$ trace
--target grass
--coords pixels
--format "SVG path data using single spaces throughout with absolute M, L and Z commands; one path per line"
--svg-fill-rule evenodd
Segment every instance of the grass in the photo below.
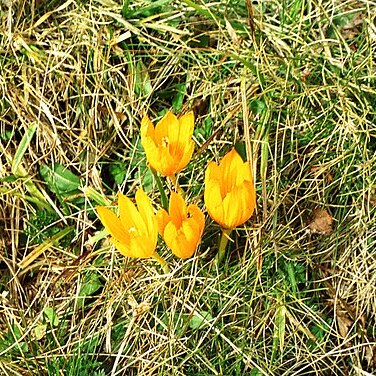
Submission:
M 0 375 L 369 375 L 376 372 L 376 260 L 374 255 L 376 228 L 376 183 L 375 3 L 356 0 L 343 1 L 285 0 L 280 2 L 242 1 L 75 1 L 7 2 L 0 5 L 0 201 Z M 236 230 L 221 269 L 213 264 L 220 230 L 209 218 L 201 245 L 192 259 L 175 259 L 161 241 L 158 250 L 170 263 L 171 273 L 164 276 L 159 265 L 151 260 L 125 259 L 110 246 L 93 209 L 95 205 L 114 202 L 118 189 L 132 197 L 141 184 L 157 205 L 161 201 L 155 180 L 147 167 L 139 136 L 140 119 L 146 111 L 153 120 L 160 117 L 169 108 L 178 114 L 193 109 L 196 115 L 196 154 L 179 178 L 190 199 L 203 207 L 203 181 L 206 164 L 223 156 L 234 144 L 254 168 L 258 205 L 252 219 Z M 333 222 L 327 229 L 314 214 L 316 208 L 324 209 Z M 319 232 L 309 231 L 313 223 L 318 224 Z

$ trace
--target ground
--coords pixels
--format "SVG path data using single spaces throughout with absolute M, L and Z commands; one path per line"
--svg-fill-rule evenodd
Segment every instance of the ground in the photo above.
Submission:
M 376 4 L 370 1 L 351 0 L 213 1 L 144 1 L 80 0 L 2 1 L 0 8 L 0 375 L 370 375 L 376 372 L 376 269 L 375 246 L 376 224 L 376 94 L 375 90 Z M 95 205 L 114 205 L 119 190 L 132 199 L 141 185 L 157 210 L 161 205 L 161 193 L 147 163 L 140 139 L 140 122 L 145 113 L 156 123 L 169 109 L 179 116 L 193 109 L 195 116 L 195 152 L 189 164 L 177 177 L 189 201 L 197 204 L 206 214 L 206 226 L 201 243 L 193 257 L 184 260 L 174 257 L 161 239 L 156 251 L 168 261 L 171 272 L 166 274 L 155 260 L 125 258 L 112 246 L 96 214 Z M 203 200 L 204 174 L 208 161 L 219 161 L 233 146 L 252 166 L 257 197 L 256 209 L 250 220 L 233 231 L 223 263 L 216 265 L 220 228 L 207 214 Z M 167 178 L 160 178 L 165 191 L 173 187 Z

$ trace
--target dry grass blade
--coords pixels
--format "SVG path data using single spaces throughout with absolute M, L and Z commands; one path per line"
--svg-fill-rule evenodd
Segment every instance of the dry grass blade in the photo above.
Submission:
M 210 1 L 130 1 L 94 0 L 90 2 L 56 1 L 3 1 L 0 6 L 0 371 L 4 375 L 286 375 L 366 375 L 376 373 L 376 173 L 375 52 L 375 2 L 358 0 Z M 158 207 L 161 198 L 139 141 L 139 121 L 145 112 L 153 119 L 161 118 L 167 108 L 179 114 L 194 109 L 196 154 L 178 179 L 188 198 L 202 206 L 204 171 L 209 160 L 218 160 L 235 145 L 244 158 L 252 161 L 258 198 L 257 212 L 245 226 L 234 231 L 233 241 L 220 271 L 213 267 L 219 230 L 208 218 L 204 238 L 194 258 L 177 261 L 161 243 L 158 251 L 170 261 L 171 274 L 163 275 L 154 261 L 123 258 L 111 247 L 96 216 L 94 205 L 112 205 L 119 189 L 131 197 L 141 184 Z

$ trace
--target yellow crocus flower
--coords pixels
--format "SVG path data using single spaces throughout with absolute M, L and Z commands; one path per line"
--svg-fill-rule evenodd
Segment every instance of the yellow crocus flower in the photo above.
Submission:
M 234 148 L 221 160 L 218 166 L 215 162 L 210 162 L 207 167 L 205 174 L 205 182 L 204 199 L 206 207 L 211 218 L 219 224 L 224 229 L 232 229 L 246 222 L 252 216 L 256 202 L 256 196 L 251 168 L 249 162 L 244 162 Z
M 141 142 L 144 148 L 150 166 L 164 176 L 172 176 L 182 170 L 189 162 L 192 156 L 194 148 L 194 143 L 192 139 L 194 124 L 194 113 L 191 111 L 179 118 L 168 111 L 163 118 L 159 121 L 155 127 L 147 115 L 144 116 L 141 123 Z
M 127 197 L 119 192 L 118 199 L 119 213 L 120 217 L 116 216 L 111 210 L 105 207 L 101 206 L 96 207 L 97 212 L 100 219 L 104 226 L 111 236 L 111 241 L 119 252 L 123 255 L 128 257 L 145 258 L 153 257 L 159 261 L 159 257 L 155 252 L 158 235 L 158 223 L 151 202 L 141 187 L 136 193 L 135 198 L 137 206 Z
M 201 239 L 205 223 L 205 219 L 204 215 L 197 205 L 191 204 L 187 206 L 182 196 L 175 192 L 171 192 L 169 207 L 169 211 L 162 209 L 157 212 L 157 216 L 160 233 L 164 239 L 167 245 L 175 255 L 181 258 L 188 258 L 192 256 L 196 249 Z

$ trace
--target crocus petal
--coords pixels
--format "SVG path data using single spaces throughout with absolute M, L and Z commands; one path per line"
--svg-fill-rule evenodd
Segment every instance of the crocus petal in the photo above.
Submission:
M 187 206 L 182 196 L 175 192 L 171 192 L 169 207 L 169 211 L 168 213 L 164 210 L 160 210 L 157 214 L 159 227 L 159 231 L 162 235 L 167 245 L 176 256 L 183 258 L 191 257 L 198 245 L 201 238 L 205 222 L 205 218 L 201 210 L 194 204 Z
M 193 133 L 194 127 L 194 114 L 192 110 L 181 117 L 179 119 L 179 128 L 180 130 L 178 139 L 180 143 L 184 145 L 190 141 Z
M 236 177 L 236 185 L 240 185 L 244 182 L 243 181 L 253 182 L 253 179 L 251 167 L 248 161 L 246 161 L 239 167 L 239 171 Z
M 178 119 L 174 114 L 168 111 L 162 119 L 157 124 L 154 128 L 149 118 L 145 115 L 141 122 L 141 142 L 144 148 L 150 166 L 164 176 L 171 176 L 181 171 L 189 162 L 192 156 L 194 148 L 194 143 L 192 139 L 194 124 L 194 116 L 192 111 Z
M 120 219 L 124 227 L 128 232 L 131 231 L 137 230 L 138 233 L 143 234 L 147 234 L 147 229 L 146 225 L 143 220 L 142 217 L 133 202 L 126 196 L 119 192 L 118 200 Z
M 154 142 L 151 138 L 144 138 L 142 141 L 142 145 L 145 151 L 146 156 L 148 161 L 152 168 L 153 168 L 158 171 L 159 171 L 160 165 L 160 156 L 161 152 Z
M 113 243 L 115 247 L 123 256 L 127 257 L 131 257 L 135 258 L 138 257 L 137 252 L 133 249 L 130 246 L 130 242 L 126 243 L 120 242 L 113 238 L 111 238 L 111 242 Z
M 141 125 L 141 137 L 146 137 L 151 138 L 155 143 L 155 131 L 153 123 L 151 121 L 147 115 L 146 115 L 142 118 Z
M 256 202 L 256 195 L 254 187 L 251 167 L 248 162 L 244 162 L 234 148 L 221 160 L 218 166 L 213 162 L 209 163 L 205 175 L 205 184 L 204 199 L 209 214 L 221 227 L 230 229 L 238 226 L 242 224 L 250 218 L 254 210 Z
M 170 222 L 170 218 L 168 214 L 165 209 L 161 209 L 157 212 L 156 216 L 158 224 L 158 230 L 159 234 L 163 237 L 166 225 Z
M 125 243 L 129 242 L 129 238 L 128 234 L 119 218 L 110 210 L 105 207 L 100 206 L 96 207 L 97 213 L 102 223 L 111 236 L 120 242 Z
M 181 245 L 178 238 L 178 231 L 176 227 L 173 223 L 174 222 L 168 222 L 164 230 L 163 238 L 168 247 L 169 247 L 174 254 L 179 253 L 180 253 L 180 247 Z
M 189 204 L 187 211 L 190 216 L 197 224 L 199 229 L 200 235 L 201 236 L 203 232 L 205 224 L 205 217 L 204 215 L 197 205 L 193 204 L 191 204 L 190 206 Z
M 149 258 L 153 256 L 155 250 L 157 239 L 158 238 L 152 239 L 147 237 L 139 236 L 130 240 L 130 248 L 137 258 Z
M 176 169 L 177 163 L 171 155 L 168 149 L 166 148 L 157 147 L 151 139 L 147 139 L 143 141 L 143 145 L 148 161 L 152 168 L 159 172 L 164 176 L 168 176 L 172 175 L 176 173 Z
M 223 207 L 224 215 L 222 221 L 221 226 L 225 228 L 232 228 L 236 227 L 242 223 L 239 223 L 241 215 L 242 209 L 239 201 L 243 198 L 236 196 L 237 190 L 235 187 L 232 192 L 229 192 L 226 196 L 223 201 Z
M 204 201 L 208 212 L 211 218 L 220 224 L 223 222 L 224 215 L 223 202 L 220 186 L 218 182 L 214 180 L 207 180 L 205 183 L 204 197 Z
M 170 200 L 169 205 L 169 212 L 170 220 L 174 223 L 177 228 L 181 227 L 183 221 L 187 216 L 187 210 L 186 205 L 183 198 L 178 194 L 174 192 L 171 192 Z
M 208 184 L 214 184 L 213 182 L 215 181 L 219 183 L 221 181 L 221 177 L 222 173 L 220 168 L 219 167 L 215 162 L 212 161 L 208 163 L 205 173 L 205 186 Z
M 191 139 L 186 145 L 182 153 L 182 156 L 176 168 L 176 173 L 180 172 L 181 170 L 185 168 L 191 159 L 193 154 L 194 148 L 194 143 Z
M 220 163 L 221 175 L 223 177 L 221 191 L 223 199 L 227 193 L 231 191 L 236 184 L 236 180 L 239 175 L 239 169 L 243 166 L 243 161 L 239 155 L 233 147 L 230 153 L 226 154 Z
M 111 236 L 111 241 L 119 252 L 125 256 L 130 257 L 148 258 L 154 256 L 158 235 L 158 223 L 151 203 L 143 190 L 139 189 L 136 193 L 136 198 L 137 208 L 129 198 L 119 192 L 118 200 L 120 219 L 110 210 L 104 207 L 97 207 L 97 213 L 103 224 Z
M 163 117 L 157 124 L 155 128 L 155 138 L 157 145 L 161 145 L 163 142 L 167 142 L 174 141 L 168 138 L 172 136 L 176 133 L 178 133 L 179 127 L 179 122 L 177 118 L 172 112 L 168 111 Z
M 145 192 L 141 188 L 137 190 L 135 197 L 137 205 L 138 210 L 142 218 L 142 222 L 146 225 L 148 235 L 153 237 L 157 237 L 157 231 L 158 227 L 157 220 L 154 214 L 154 210 L 150 201 Z
M 176 170 L 178 162 L 176 160 L 170 153 L 168 149 L 164 148 L 160 148 L 162 149 L 159 149 L 160 153 L 159 155 L 159 159 L 156 163 L 159 167 L 155 169 L 160 172 L 163 176 L 170 176 L 176 173 Z
M 253 182 L 245 182 L 244 181 L 243 186 L 244 193 L 241 193 L 244 198 L 245 196 L 244 209 L 245 207 L 244 218 L 245 216 L 247 221 L 252 215 L 256 206 L 256 192 L 254 187 Z
M 196 249 L 201 238 L 201 234 L 200 232 L 199 225 L 191 218 L 184 222 L 181 230 L 185 237 L 181 237 L 180 240 L 182 243 L 183 247 L 181 247 L 180 252 L 181 253 L 176 255 L 181 258 L 188 258 L 192 256 Z
M 197 224 L 190 225 L 185 221 L 181 229 L 177 230 L 176 226 L 171 222 L 169 222 L 165 229 L 164 236 L 165 241 L 171 250 L 173 254 L 181 258 L 187 258 L 192 256 L 194 252 L 197 247 L 200 237 L 197 237 L 198 233 L 198 228 Z
M 142 121 L 141 126 L 141 142 L 146 154 L 149 165 L 157 171 L 166 176 L 174 174 L 177 163 L 171 155 L 168 145 L 164 146 L 163 140 L 158 140 L 161 136 L 160 134 L 157 135 L 152 124 L 149 119 L 145 116 Z M 163 120 L 162 127 L 166 125 L 169 120 L 165 116 L 161 121 Z M 178 126 L 178 122 L 176 119 L 176 123 Z M 161 128 L 159 126 L 159 133 Z M 164 141 L 165 143 L 168 141 Z
M 253 213 L 255 206 L 255 198 L 254 189 L 250 182 L 244 182 L 243 185 L 235 187 L 232 192 L 229 193 L 224 200 L 223 204 L 225 213 L 223 222 L 225 222 L 220 225 L 225 228 L 234 228 L 246 222 L 250 218 Z

